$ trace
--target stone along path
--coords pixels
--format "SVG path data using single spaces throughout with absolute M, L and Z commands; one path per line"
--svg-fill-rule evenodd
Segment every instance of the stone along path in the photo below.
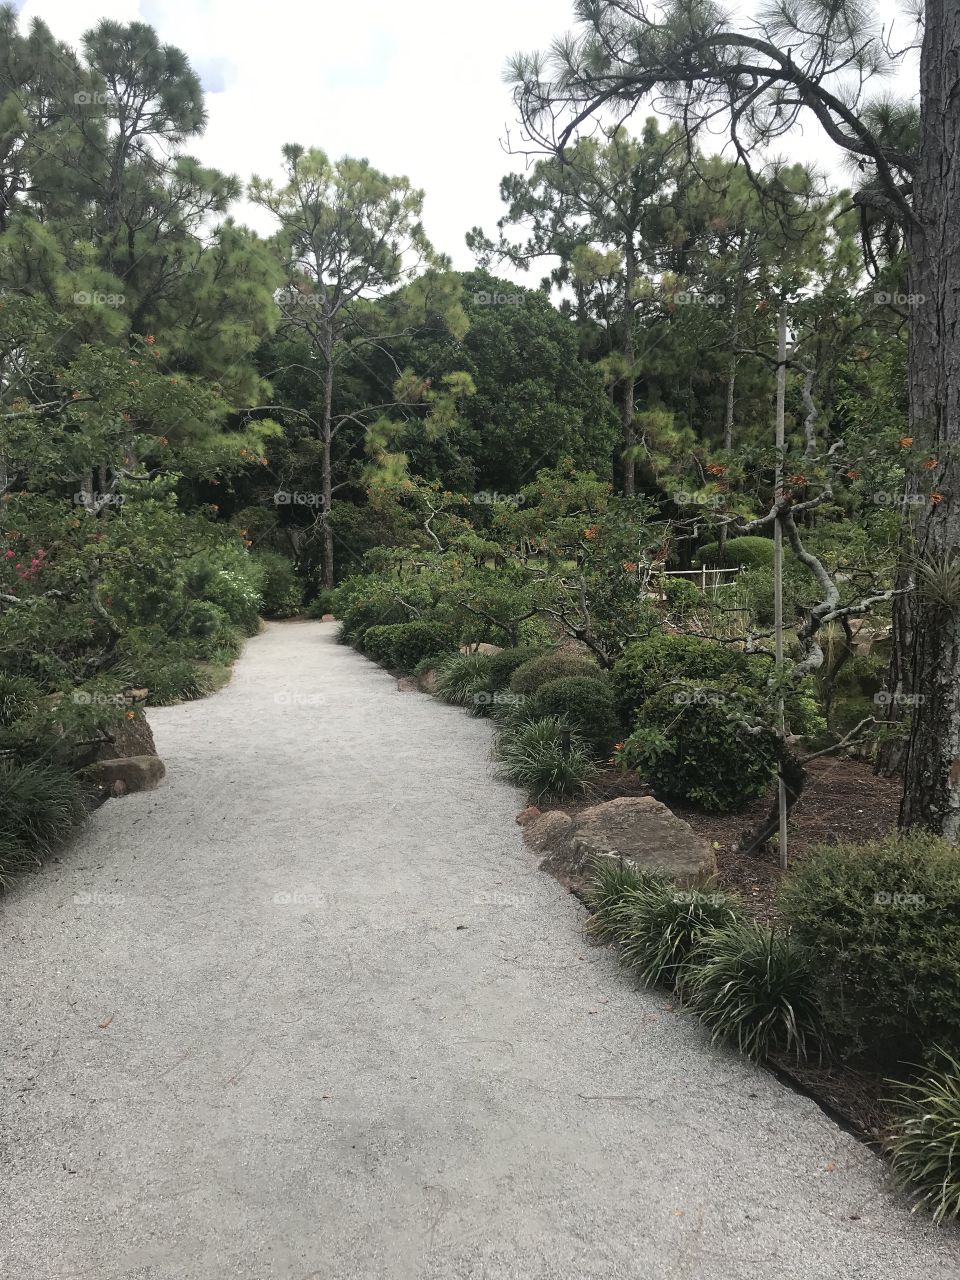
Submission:
M 886 1193 L 883 1165 L 810 1103 L 728 1052 L 709 1048 L 702 1030 L 658 993 L 637 993 L 608 951 L 584 945 L 582 908 L 535 865 L 513 821 L 523 797 L 490 775 L 488 725 L 412 693 L 336 641 L 331 624 L 274 624 L 248 645 L 228 688 L 206 701 L 150 712 L 168 774 L 159 790 L 111 802 L 96 813 L 81 841 L 6 899 L 1 941 L 4 994 L 2 1276 L 17 1279 L 249 1280 L 507 1280 L 955 1280 L 960 1272 L 958 1233 L 934 1228 Z

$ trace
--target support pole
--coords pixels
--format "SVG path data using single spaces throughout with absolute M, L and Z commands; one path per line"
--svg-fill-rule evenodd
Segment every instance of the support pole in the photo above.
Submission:
M 778 504 L 782 501 L 784 489 L 785 410 L 787 325 L 785 300 L 781 294 L 778 322 L 778 353 L 776 395 L 776 452 L 775 497 Z M 783 610 L 783 533 L 779 513 L 774 525 L 774 583 L 775 653 L 778 682 L 778 725 L 781 741 L 785 741 L 785 707 L 782 684 L 784 663 Z M 779 811 L 779 857 L 781 870 L 786 870 L 788 857 L 787 810 L 787 789 L 781 762 L 778 773 Z

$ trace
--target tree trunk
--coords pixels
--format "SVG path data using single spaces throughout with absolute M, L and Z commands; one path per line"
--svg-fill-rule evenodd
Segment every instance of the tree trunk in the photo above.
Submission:
M 326 367 L 324 381 L 323 443 L 322 470 L 322 506 L 323 510 L 322 539 L 323 581 L 326 588 L 333 589 L 335 582 L 334 545 L 331 519 L 332 507 L 332 424 L 333 362 L 332 341 L 326 341 L 325 346 Z
M 938 601 L 915 571 L 918 564 L 947 565 L 960 549 L 960 165 L 960 11 L 955 0 L 927 0 L 925 33 L 921 53 L 921 139 L 914 197 L 916 224 L 910 231 L 910 275 L 911 311 L 909 363 L 911 458 L 920 465 L 936 461 L 928 470 L 918 464 L 906 483 L 907 497 L 931 492 L 941 497 L 905 503 L 898 586 L 905 590 L 895 606 L 891 690 L 902 696 L 893 702 L 906 708 L 909 724 L 902 750 L 904 788 L 900 814 L 901 827 L 925 826 L 955 842 L 960 836 L 960 602 Z M 880 765 L 888 770 L 897 763 L 896 751 L 886 750 Z

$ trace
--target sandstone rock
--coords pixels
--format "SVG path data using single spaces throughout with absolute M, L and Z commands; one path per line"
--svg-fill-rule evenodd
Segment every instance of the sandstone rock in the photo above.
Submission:
M 156 756 L 157 753 L 150 725 L 142 714 L 138 714 L 133 720 L 124 720 L 107 730 L 108 741 L 99 744 L 93 756 L 93 760 L 113 760 L 121 758 L 148 756 Z
M 483 642 L 461 646 L 459 652 L 464 655 L 475 654 L 493 655 L 502 652 L 502 648 L 498 646 Z
M 397 686 L 399 692 L 410 692 L 419 691 L 419 684 L 417 679 L 413 677 L 402 677 L 398 679 Z
M 329 613 L 325 613 L 327 614 L 322 615 L 321 622 L 332 622 L 336 621 L 335 616 Z
M 165 765 L 156 755 L 141 755 L 100 761 L 93 768 L 94 775 L 99 782 L 110 794 L 120 795 L 132 792 L 156 789 L 165 773 Z
M 525 843 L 537 852 L 550 852 L 564 846 L 574 824 L 570 816 L 562 811 L 556 810 L 543 813 L 527 822 L 523 828 L 523 838 Z
M 708 843 L 696 835 L 688 824 L 674 815 L 668 807 L 651 797 L 622 797 L 592 807 L 581 812 L 566 831 L 556 828 L 544 831 L 541 847 L 550 854 L 543 864 L 545 869 L 571 876 L 583 876 L 590 865 L 599 859 L 630 861 L 642 868 L 660 872 L 681 884 L 691 884 L 716 873 L 716 858 Z
M 536 805 L 530 805 L 523 810 L 517 815 L 516 820 L 517 824 L 523 826 L 527 825 L 531 821 L 541 815 L 541 811 Z
M 432 695 L 436 694 L 438 677 L 436 672 L 432 670 L 426 670 L 417 678 L 418 686 L 421 691 Z

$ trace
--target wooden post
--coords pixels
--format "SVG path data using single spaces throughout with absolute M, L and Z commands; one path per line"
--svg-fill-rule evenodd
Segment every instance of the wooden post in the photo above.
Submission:
M 783 500 L 783 457 L 785 442 L 786 336 L 787 328 L 785 299 L 782 294 L 778 320 L 778 356 L 776 390 L 776 452 L 775 499 L 778 504 Z M 783 533 L 779 514 L 774 526 L 774 602 L 775 624 L 775 657 L 778 680 L 782 682 L 784 661 L 783 622 Z M 782 871 L 787 869 L 787 793 L 782 764 L 778 772 L 779 804 L 779 860 Z M 785 706 L 781 682 L 778 705 L 778 724 L 781 740 L 785 739 Z

